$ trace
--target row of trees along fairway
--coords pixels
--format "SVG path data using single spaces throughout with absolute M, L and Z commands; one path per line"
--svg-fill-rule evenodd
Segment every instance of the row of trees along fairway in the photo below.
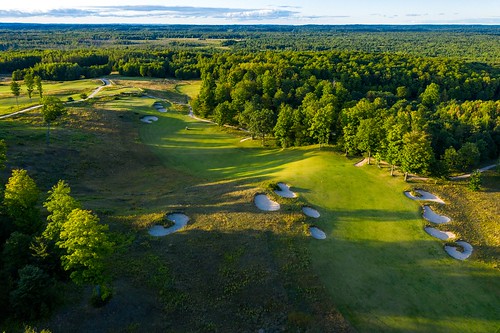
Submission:
M 51 309 L 57 301 L 59 285 L 64 283 L 68 273 L 71 280 L 78 285 L 91 285 L 95 287 L 92 299 L 97 304 L 101 304 L 110 298 L 109 280 L 105 267 L 105 259 L 112 252 L 113 244 L 109 239 L 107 225 L 99 224 L 99 219 L 93 212 L 83 209 L 81 203 L 71 196 L 69 186 L 62 180 L 53 186 L 43 204 L 48 214 L 46 222 L 41 219 L 42 213 L 39 208 L 40 191 L 26 170 L 14 169 L 5 186 L 0 207 L 0 240 L 2 255 L 0 262 L 0 306 L 3 310 L 0 314 L 0 321 L 12 316 L 22 320 L 31 320 L 48 315 Z M 5 144 L 0 140 L 0 164 L 4 167 L 5 157 Z
M 199 96 L 192 103 L 193 109 L 199 116 L 211 118 L 220 125 L 243 126 L 257 136 L 273 135 L 282 147 L 315 144 L 335 144 L 347 154 L 364 154 L 384 160 L 408 173 L 445 175 L 450 172 L 468 170 L 482 161 L 497 158 L 500 146 L 499 114 L 500 81 L 494 70 L 488 71 L 457 61 L 397 55 L 366 54 L 357 52 L 262 52 L 239 54 L 217 54 L 201 61 L 202 84 Z

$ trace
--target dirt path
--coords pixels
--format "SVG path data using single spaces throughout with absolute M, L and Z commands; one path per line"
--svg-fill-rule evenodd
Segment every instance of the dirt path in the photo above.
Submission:
M 0 116 L 0 119 L 3 119 L 8 118 L 13 116 L 31 111 L 42 107 L 42 105 L 34 105 L 36 106 L 29 107 L 25 109 L 8 114 Z M 96 88 L 87 98 L 86 98 L 82 100 L 87 100 L 94 97 L 105 87 L 111 85 L 111 83 L 108 79 L 104 78 L 100 79 L 103 83 L 103 85 Z M 72 101 L 74 102 L 69 102 L 65 104 L 70 104 L 75 103 L 80 101 Z
M 450 177 L 451 180 L 457 180 L 469 178 L 471 175 L 471 173 L 469 173 L 467 174 L 461 175 L 453 177 Z M 492 164 L 494 165 L 490 165 L 479 169 L 478 168 L 479 172 L 483 172 L 494 168 L 498 165 L 496 164 Z

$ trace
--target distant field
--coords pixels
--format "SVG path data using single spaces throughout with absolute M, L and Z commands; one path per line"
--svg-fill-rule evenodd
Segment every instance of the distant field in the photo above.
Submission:
M 76 100 L 80 99 L 80 94 L 85 92 L 88 96 L 95 88 L 103 84 L 100 80 L 92 79 L 87 79 L 83 80 L 58 82 L 43 82 L 43 95 L 52 95 L 57 97 L 66 102 L 70 97 Z M 39 104 L 40 98 L 36 91 L 34 91 L 31 99 L 28 97 L 25 84 L 21 81 L 21 92 L 18 99 L 19 107 L 16 102 L 16 98 L 12 94 L 10 87 L 10 82 L 1 81 L 0 84 L 0 115 L 17 111 L 33 105 Z

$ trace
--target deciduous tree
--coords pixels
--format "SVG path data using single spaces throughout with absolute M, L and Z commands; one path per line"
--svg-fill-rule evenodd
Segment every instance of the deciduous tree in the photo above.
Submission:
M 74 209 L 81 208 L 81 204 L 70 195 L 71 189 L 63 180 L 59 180 L 57 184 L 52 187 L 52 189 L 48 192 L 49 196 L 43 205 L 50 214 L 47 217 L 47 225 L 43 233 L 44 238 L 58 243 L 62 226 L 67 220 L 69 215 Z
M 35 80 L 34 82 L 33 74 L 30 72 L 28 72 L 24 77 L 24 83 L 25 83 L 28 96 L 31 100 L 32 97 L 32 94 L 34 90 Z
M 413 131 L 403 135 L 403 148 L 401 154 L 401 169 L 405 174 L 405 182 L 407 179 L 408 173 L 427 174 L 429 170 L 434 157 L 430 141 L 425 132 L 417 131 Z
M 39 191 L 37 186 L 33 179 L 28 174 L 26 170 L 20 169 L 16 169 L 12 171 L 12 175 L 6 184 L 4 196 L 4 205 L 8 214 L 13 220 L 17 230 L 27 234 L 33 234 L 39 231 L 41 226 L 41 222 L 39 216 L 39 212 L 36 206 L 39 196 Z
M 18 99 L 20 95 L 21 87 L 19 83 L 17 81 L 13 80 L 12 79 L 10 86 L 11 91 L 14 96 L 15 96 L 16 100 L 17 107 L 19 108 L 19 106 Z
M 107 231 L 109 226 L 99 224 L 99 218 L 90 211 L 79 209 L 74 209 L 69 215 L 67 220 L 62 226 L 60 236 L 60 240 L 57 244 L 60 248 L 65 249 L 66 254 L 61 257 L 63 268 L 68 271 L 71 271 L 70 277 L 76 284 L 89 284 L 93 285 L 99 290 L 101 285 L 105 283 L 107 279 L 105 272 L 105 267 L 104 260 L 112 251 L 113 244 L 108 238 Z
M 36 75 L 34 78 L 34 83 L 35 85 L 40 98 L 40 99 L 43 98 L 43 87 L 42 80 L 40 76 Z
M 47 96 L 42 99 L 42 116 L 47 125 L 47 144 L 51 143 L 50 142 L 50 124 L 57 119 L 66 113 L 66 110 L 61 100 L 56 97 L 52 96 Z

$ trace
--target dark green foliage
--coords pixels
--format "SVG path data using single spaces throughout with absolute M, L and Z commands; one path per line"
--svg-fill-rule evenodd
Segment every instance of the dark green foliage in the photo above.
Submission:
M 20 318 L 25 319 L 32 320 L 48 314 L 54 302 L 55 297 L 54 280 L 46 273 L 41 269 L 35 266 L 28 265 L 19 270 L 19 280 L 15 289 L 10 294 L 10 304 L 15 315 Z
M 24 77 L 24 84 L 25 82 L 27 92 L 30 99 L 32 98 L 32 94 L 34 90 L 35 84 L 34 78 L 32 73 L 30 72 L 28 72 Z
M 42 80 L 40 76 L 36 75 L 34 78 L 34 83 L 36 87 L 36 89 L 38 93 L 40 98 L 44 97 L 43 96 L 43 85 Z
M 274 114 L 272 110 L 263 108 L 253 111 L 249 119 L 248 128 L 250 132 L 257 135 L 261 137 L 263 146 L 264 144 L 265 136 L 271 133 L 274 126 Z
M 4 139 L 0 139 L 0 170 L 4 169 L 5 167 L 5 163 L 7 159 L 7 146 Z
M 12 80 L 10 86 L 10 88 L 12 93 L 16 98 L 16 102 L 19 108 L 18 102 L 18 98 L 20 94 L 21 88 L 20 84 L 17 82 L 18 81 Z
M 413 131 L 403 135 L 403 148 L 401 152 L 401 169 L 406 175 L 409 173 L 424 174 L 424 175 L 429 173 L 431 165 L 434 159 L 434 157 L 431 145 L 427 135 L 423 132 L 417 131 Z
M 422 104 L 427 107 L 432 108 L 438 105 L 440 101 L 440 87 L 436 83 L 432 83 L 427 86 L 425 90 L 420 96 Z
M 15 231 L 10 236 L 5 243 L 2 254 L 4 269 L 4 274 L 11 277 L 15 279 L 17 276 L 17 271 L 21 268 L 28 264 L 32 262 L 32 257 L 30 251 L 30 245 L 32 240 L 31 236 Z

